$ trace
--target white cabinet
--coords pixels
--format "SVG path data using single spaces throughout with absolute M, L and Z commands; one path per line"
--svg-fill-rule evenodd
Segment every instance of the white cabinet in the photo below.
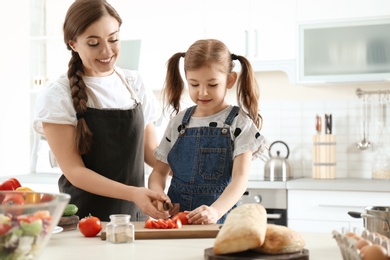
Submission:
M 259 1 L 253 0 L 250 7 L 251 13 L 252 25 L 256 32 L 256 49 L 254 59 L 257 60 L 267 61 L 274 60 L 288 60 L 295 59 L 296 55 L 296 33 L 297 29 L 296 22 L 296 5 L 295 1 L 278 0 L 268 1 Z
M 166 64 L 169 58 L 176 52 L 185 52 L 192 43 L 197 40 L 203 38 L 203 8 L 201 2 L 195 1 L 181 1 L 177 0 L 155 1 L 143 1 L 131 0 L 127 1 L 119 0 L 112 0 L 110 2 L 124 20 L 121 29 L 121 39 L 141 39 L 141 49 L 139 66 L 139 70 L 147 87 L 157 90 L 160 90 L 163 86 L 166 73 Z
M 355 211 L 363 213 L 366 206 L 376 206 L 387 205 L 390 200 L 390 194 L 385 192 L 366 192 L 344 191 L 325 191 L 303 190 L 288 190 L 288 226 L 293 229 L 299 232 L 320 232 L 331 233 L 333 229 L 341 232 L 343 229 L 353 231 L 355 227 L 360 232 L 363 228 L 363 220 L 353 218 L 348 215 L 348 211 Z
M 251 19 L 250 14 L 250 0 L 236 1 L 238 0 L 217 0 L 209 1 L 203 0 L 202 5 L 208 7 L 203 10 L 202 9 L 204 33 L 204 38 L 212 38 L 220 40 L 225 43 L 231 52 L 236 54 L 245 56 L 249 54 L 251 47 L 254 51 L 253 45 L 256 41 L 250 37 L 255 34 L 248 35 L 252 32 L 250 26 Z
M 388 16 L 390 13 L 390 4 L 388 0 L 374 0 L 370 1 L 362 0 L 341 0 L 343 1 L 335 0 L 330 0 L 326 1 L 318 0 L 296 0 L 297 4 L 297 20 L 301 22 L 308 21 L 333 20 L 349 19 L 354 18 L 375 17 Z

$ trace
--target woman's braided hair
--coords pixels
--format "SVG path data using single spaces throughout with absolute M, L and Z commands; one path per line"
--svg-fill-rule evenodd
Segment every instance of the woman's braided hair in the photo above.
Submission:
M 77 42 L 77 37 L 81 34 L 92 24 L 105 15 L 109 15 L 113 17 L 119 22 L 119 26 L 123 23 L 119 15 L 113 7 L 104 0 L 76 0 L 68 9 L 63 27 L 64 33 L 64 41 L 67 47 L 67 49 L 71 51 L 71 57 L 68 66 L 68 70 L 67 74 L 71 90 L 71 95 L 73 100 L 73 104 L 76 111 L 76 115 L 78 120 L 76 128 L 76 134 L 75 139 L 78 150 L 80 154 L 86 154 L 90 150 L 92 142 L 92 133 L 89 129 L 84 117 L 87 107 L 88 96 L 87 95 L 87 87 L 84 82 L 83 77 L 85 73 L 82 60 L 77 52 L 73 51 L 69 43 L 71 41 Z

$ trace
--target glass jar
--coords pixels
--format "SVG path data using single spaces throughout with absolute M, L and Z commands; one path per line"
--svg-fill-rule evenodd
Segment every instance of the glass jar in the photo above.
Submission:
M 117 214 L 113 215 L 110 215 L 110 222 L 107 224 L 106 229 L 106 234 L 107 238 L 105 239 L 109 242 L 114 243 L 129 243 L 134 242 L 134 226 L 130 221 L 131 216 L 126 214 Z
M 378 151 L 374 156 L 372 163 L 372 178 L 375 179 L 383 179 L 390 180 L 390 157 L 388 153 L 381 147 Z

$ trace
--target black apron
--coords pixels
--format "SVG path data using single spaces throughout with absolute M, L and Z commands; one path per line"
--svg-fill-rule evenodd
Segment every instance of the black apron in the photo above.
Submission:
M 86 167 L 110 179 L 132 186 L 141 187 L 145 187 L 144 174 L 144 121 L 142 107 L 139 102 L 134 109 L 124 110 L 111 109 L 107 110 L 88 108 L 84 118 L 93 135 L 93 140 L 90 153 L 82 156 L 82 158 Z M 131 214 L 131 221 L 144 220 L 146 217 L 133 202 L 101 196 L 87 192 L 74 186 L 62 175 L 58 181 L 60 191 L 71 195 L 70 203 L 75 205 L 79 208 L 77 215 L 82 218 L 90 214 L 97 217 L 102 221 L 109 221 L 110 214 Z

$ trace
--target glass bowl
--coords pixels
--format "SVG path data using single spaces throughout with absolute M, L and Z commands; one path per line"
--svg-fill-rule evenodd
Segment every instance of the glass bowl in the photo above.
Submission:
M 37 259 L 48 242 L 64 211 L 70 199 L 70 195 L 62 193 L 45 193 L 25 191 L 0 191 L 0 259 L 15 259 L 19 260 L 32 259 Z

